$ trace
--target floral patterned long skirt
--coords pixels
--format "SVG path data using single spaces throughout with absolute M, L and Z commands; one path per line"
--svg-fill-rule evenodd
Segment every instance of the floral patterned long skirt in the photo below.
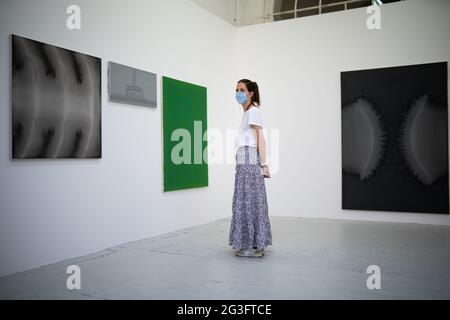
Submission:
M 260 250 L 272 244 L 272 238 L 271 227 L 268 215 L 268 208 L 264 177 L 262 171 L 260 158 L 256 147 L 244 146 L 240 146 L 236 153 L 236 158 L 235 181 L 232 208 L 232 215 L 229 238 L 229 243 L 235 250 L 256 248 Z

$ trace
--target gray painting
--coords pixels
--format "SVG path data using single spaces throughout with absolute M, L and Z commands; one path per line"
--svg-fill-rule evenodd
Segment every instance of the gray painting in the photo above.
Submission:
M 111 101 L 125 103 L 142 106 L 157 107 L 156 78 L 156 74 L 144 71 L 119 64 L 110 61 L 109 66 L 109 96 Z
M 18 36 L 12 35 L 12 159 L 41 158 L 101 158 L 101 60 L 95 57 Z

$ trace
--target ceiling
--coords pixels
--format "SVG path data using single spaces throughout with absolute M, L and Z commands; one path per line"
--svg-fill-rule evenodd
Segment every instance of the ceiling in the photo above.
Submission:
M 241 26 L 304 17 L 338 11 L 347 10 L 369 6 L 373 4 L 383 4 L 405 0 L 189 0 L 235 26 Z

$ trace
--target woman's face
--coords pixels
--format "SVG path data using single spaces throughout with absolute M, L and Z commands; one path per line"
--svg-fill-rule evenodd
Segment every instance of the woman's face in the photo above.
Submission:
M 250 100 L 251 96 L 252 98 L 253 92 L 248 92 L 247 88 L 245 84 L 246 83 L 239 82 L 236 87 L 236 92 L 244 92 L 249 100 Z

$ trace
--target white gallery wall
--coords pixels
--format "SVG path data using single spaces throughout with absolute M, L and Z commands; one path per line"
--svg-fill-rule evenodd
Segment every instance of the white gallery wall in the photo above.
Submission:
M 445 61 L 450 61 L 450 0 L 409 0 L 381 6 L 381 30 L 370 30 L 365 26 L 368 15 L 365 8 L 263 24 L 241 27 L 237 29 L 238 67 L 239 76 L 249 77 L 260 85 L 261 95 L 266 127 L 279 130 L 279 173 L 266 184 L 270 215 L 409 222 L 450 225 L 450 215 L 390 212 L 341 210 L 341 117 L 340 72 L 345 71 Z
M 189 0 L 196 4 L 228 22 L 231 24 L 235 25 L 237 18 L 237 6 L 238 0 Z
M 167 76 L 207 87 L 208 111 L 208 126 L 214 128 L 233 128 L 240 119 L 241 113 L 234 98 L 235 82 L 235 27 L 187 0 L 94 0 L 5 0 L 0 1 L 0 91 L 0 276 L 37 266 L 98 251 L 116 245 L 219 219 L 230 215 L 234 172 L 233 165 L 209 165 L 209 187 L 167 192 L 162 192 L 162 115 L 161 76 Z M 102 159 L 10 160 L 10 37 L 12 33 L 102 58 Z M 158 74 L 158 105 L 156 109 L 109 102 L 107 95 L 107 61 L 113 61 Z M 81 7 L 81 31 L 71 31 L 66 28 L 66 7 L 75 3 Z
M 162 126 L 161 75 L 206 86 L 208 91 L 208 127 L 223 130 L 237 128 L 243 113 L 234 98 L 235 81 L 245 77 L 257 81 L 260 86 L 265 125 L 270 130 L 280 130 L 279 169 L 266 183 L 270 215 L 428 223 L 450 225 L 450 216 L 412 213 L 341 211 L 340 71 L 450 60 L 450 44 L 448 36 L 450 4 L 447 0 L 413 0 L 382 6 L 382 30 L 369 31 L 365 26 L 367 16 L 365 8 L 299 19 L 237 28 L 188 0 L 1 0 L 0 8 L 0 276 L 73 257 L 84 255 L 116 245 L 231 216 L 231 207 L 234 177 L 234 164 L 209 164 L 209 187 L 167 192 L 162 191 Z M 102 159 L 82 160 L 10 160 L 10 34 L 15 34 L 102 58 Z M 158 107 L 154 109 L 109 102 L 106 89 L 108 60 L 159 74 Z M 72 4 L 80 5 L 82 12 L 82 30 L 69 31 L 66 27 L 66 8 Z M 224 247 L 228 240 L 227 229 L 224 233 Z

